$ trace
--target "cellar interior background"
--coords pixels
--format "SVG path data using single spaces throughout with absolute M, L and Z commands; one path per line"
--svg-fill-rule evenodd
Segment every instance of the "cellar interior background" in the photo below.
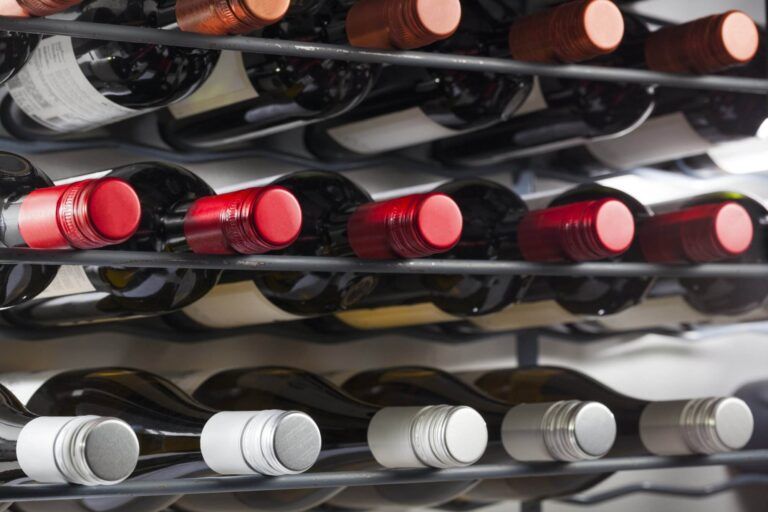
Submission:
M 331 376 L 335 373 L 398 365 L 428 365 L 450 370 L 476 370 L 517 365 L 517 335 L 508 333 L 461 340 L 426 338 L 418 330 L 376 333 L 336 343 L 312 339 L 312 332 L 265 328 L 196 335 L 174 332 L 154 319 L 51 331 L 23 331 L 5 327 L 0 334 L 7 356 L 0 359 L 0 371 L 40 370 L 115 365 L 136 367 L 167 375 L 181 371 L 270 364 L 295 366 Z M 765 378 L 768 359 L 768 324 L 753 323 L 744 325 L 718 325 L 680 335 L 634 334 L 581 342 L 540 336 L 538 362 L 577 368 L 621 392 L 651 400 L 685 398 L 690 396 L 727 395 L 746 383 Z M 20 152 L 55 180 L 133 162 L 164 159 L 148 151 L 122 146 L 83 143 L 78 147 L 17 142 L 2 138 L 0 149 Z M 671 195 L 720 190 L 750 191 L 768 198 L 768 180 L 761 174 L 735 174 L 708 178 L 644 169 L 606 180 L 607 185 L 630 188 L 641 200 L 644 194 L 659 200 L 660 192 Z M 735 511 L 766 510 L 766 493 L 756 497 L 747 492 L 731 491 L 700 499 L 635 494 L 589 507 L 591 511 Z M 219 192 L 231 190 L 310 166 L 273 159 L 246 156 L 198 162 L 180 162 L 212 185 Z M 448 179 L 402 160 L 346 171 L 346 175 L 366 189 L 377 199 L 428 190 Z M 627 8 L 670 21 L 684 21 L 730 8 L 742 9 L 757 20 L 765 20 L 764 3 L 756 0 L 656 0 L 634 3 Z M 617 473 L 588 492 L 593 493 L 641 482 L 698 487 L 719 483 L 729 477 L 726 466 Z M 534 169 L 524 184 L 527 197 L 547 197 L 571 185 L 569 177 Z M 148 146 L 159 146 L 150 115 L 121 124 L 133 138 L 140 132 Z M 269 138 L 268 146 L 301 155 L 300 133 L 292 133 Z M 543 502 L 544 511 L 582 510 L 586 507 L 550 501 Z M 513 187 L 512 172 L 499 171 L 485 177 Z M 518 504 L 503 503 L 483 510 L 515 510 Z M 768 171 L 768 144 L 763 155 L 754 152 L 754 161 L 763 161 Z

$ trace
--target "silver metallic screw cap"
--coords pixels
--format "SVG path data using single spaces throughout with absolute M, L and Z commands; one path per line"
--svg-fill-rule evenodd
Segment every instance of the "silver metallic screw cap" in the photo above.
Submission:
M 754 427 L 754 420 L 751 411 L 746 403 L 740 399 L 732 397 L 713 397 L 689 400 L 653 402 L 646 406 L 640 418 L 640 437 L 647 450 L 658 455 L 677 455 L 710 454 L 732 451 L 743 448 L 751 438 Z
M 508 454 L 515 459 L 522 461 L 566 461 L 570 462 L 595 459 L 604 456 L 612 447 L 616 438 L 617 428 L 614 416 L 609 409 L 600 403 L 573 400 L 548 403 L 524 404 L 512 408 L 506 415 L 502 424 L 502 442 Z
M 319 455 L 322 441 L 319 429 L 314 421 L 307 414 L 295 411 L 266 410 L 264 411 L 238 411 L 216 413 L 206 424 L 201 435 L 201 451 L 206 464 L 215 471 L 222 474 L 256 474 L 276 476 L 302 473 L 313 466 Z
M 76 417 L 42 417 L 34 419 L 22 429 L 17 444 L 17 457 L 23 471 L 34 480 L 47 483 L 70 483 L 84 485 L 113 485 L 125 480 L 134 471 L 139 455 L 139 445 L 137 437 L 128 424 L 119 419 L 94 416 Z
M 436 405 L 423 407 L 388 407 L 381 410 L 372 418 L 368 431 L 368 444 L 375 458 L 383 466 L 389 468 L 451 468 L 468 466 L 477 461 L 485 451 L 488 439 L 487 427 L 481 415 L 472 408 L 463 406 Z

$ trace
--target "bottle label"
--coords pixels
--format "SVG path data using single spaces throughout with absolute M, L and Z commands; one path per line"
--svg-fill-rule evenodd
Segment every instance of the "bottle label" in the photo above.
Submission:
M 146 111 L 127 108 L 119 105 L 106 98 L 90 83 L 81 70 L 77 62 L 70 38 L 62 36 L 53 36 L 42 40 L 28 62 L 15 77 L 7 83 L 12 98 L 21 110 L 40 124 L 54 131 L 67 132 L 93 128 L 138 115 Z
M 383 329 L 437 323 L 454 322 L 462 319 L 451 315 L 441 310 L 431 303 L 413 305 L 395 306 L 372 309 L 351 310 L 337 313 L 336 317 L 345 324 L 356 329 L 363 330 Z
M 95 287 L 87 275 L 83 266 L 68 265 L 64 265 L 59 268 L 56 276 L 49 286 L 35 298 L 42 299 L 97 291 Z
M 187 98 L 167 107 L 174 118 L 181 119 L 259 97 L 258 92 L 254 88 L 247 74 L 240 52 L 232 51 L 222 51 L 217 63 L 210 76 L 197 91 Z
M 683 113 L 677 113 L 651 118 L 635 130 L 624 136 L 618 138 L 590 143 L 586 145 L 591 154 L 601 162 L 615 169 L 630 169 L 650 164 L 678 159 L 705 153 L 712 147 L 712 143 L 703 138 L 690 124 Z
M 253 281 L 242 281 L 244 282 L 230 283 L 217 285 L 212 291 L 199 300 L 183 309 L 184 313 L 194 321 L 206 327 L 224 329 L 303 319 L 304 317 L 285 312 L 266 298 Z
M 582 320 L 566 311 L 554 301 L 546 301 L 524 303 L 512 305 L 494 314 L 471 318 L 470 322 L 485 331 L 493 332 L 538 327 L 566 323 L 576 322 Z

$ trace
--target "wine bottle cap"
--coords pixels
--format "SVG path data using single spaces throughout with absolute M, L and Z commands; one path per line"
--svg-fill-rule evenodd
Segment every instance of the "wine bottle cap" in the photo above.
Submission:
M 93 249 L 124 242 L 136 232 L 141 218 L 141 203 L 134 189 L 125 181 L 113 178 L 83 180 L 69 184 L 34 190 L 22 200 L 18 220 L 21 236 L 29 247 L 39 249 Z
M 309 469 L 317 460 L 321 446 L 321 438 L 319 429 L 314 421 L 305 413 L 293 411 L 265 410 L 263 411 L 228 411 L 218 413 L 211 417 L 204 427 L 200 442 L 202 455 L 206 463 L 212 470 L 222 474 L 238 474 L 242 475 L 257 474 L 275 476 L 301 473 Z
M 654 71 L 685 73 L 715 73 L 733 66 L 746 64 L 754 58 L 759 46 L 759 33 L 755 23 L 749 16 L 739 10 L 732 10 L 721 14 L 705 17 L 684 24 L 665 27 L 651 34 L 646 40 L 645 49 L 646 66 Z
M 610 410 L 602 404 L 595 402 L 583 402 L 574 400 L 549 403 L 524 404 L 514 407 L 506 414 L 502 424 L 502 442 L 508 454 L 515 459 L 523 461 L 565 461 L 570 462 L 595 459 L 604 456 L 612 447 L 616 437 L 617 429 L 614 417 Z
M 353 46 L 378 49 L 396 49 L 405 50 L 419 48 L 449 37 L 457 30 L 461 19 L 461 4 L 459 0 L 359 0 L 349 9 L 346 20 L 346 30 L 349 43 Z
M 751 438 L 754 427 L 754 420 L 750 409 L 744 401 L 733 397 L 707 398 L 688 400 L 653 402 L 646 406 L 641 415 L 639 428 L 641 440 L 648 451 L 661 456 L 704 454 L 711 454 L 738 450 L 744 447 Z
M 136 467 L 139 454 L 138 438 L 128 424 L 119 419 L 94 416 L 73 417 L 37 417 L 21 429 L 17 443 L 17 458 L 21 468 L 27 476 L 41 483 L 68 483 L 84 485 L 110 485 L 119 483 L 128 477 Z
M 609 0 L 573 0 L 558 6 L 520 18 L 513 23 L 509 32 L 509 47 L 511 57 L 517 60 L 548 63 L 571 63 L 584 61 L 612 52 L 619 46 L 624 34 L 624 21 L 621 12 L 615 4 Z
M 433 193 L 429 194 L 416 194 L 381 202 L 364 204 L 355 210 L 348 222 L 348 238 L 350 245 L 357 256 L 366 259 L 387 259 L 424 257 L 448 251 L 459 242 L 463 225 L 461 210 L 454 200 L 444 194 Z
M 377 462 L 387 468 L 451 468 L 468 466 L 477 461 L 485 451 L 488 439 L 487 427 L 481 415 L 471 407 L 439 405 L 422 407 L 386 407 L 376 413 L 369 424 L 368 433 L 368 444 Z
M 79 4 L 82 0 L 15 0 L 26 15 L 41 17 L 50 15 L 61 12 L 75 5 Z M 5 16 L 18 15 L 17 13 L 9 12 L 1 12 Z
M 592 261 L 617 256 L 629 249 L 634 238 L 635 226 L 633 214 L 625 204 L 618 200 L 609 198 L 585 201 L 529 212 L 518 225 L 518 243 L 523 257 L 529 261 L 552 262 L 569 261 Z
M 287 247 L 297 239 L 300 233 L 302 222 L 301 206 L 295 196 L 285 188 L 276 186 L 269 186 L 250 189 L 199 199 L 189 209 L 184 220 L 184 233 L 191 250 L 199 254 L 260 254 Z
M 187 32 L 193 32 L 212 35 L 241 34 L 246 34 L 277 22 L 283 18 L 287 12 L 290 5 L 290 0 L 185 0 L 176 2 L 176 18 L 180 29 Z
M 754 234 L 754 225 L 750 215 L 745 208 L 736 202 L 729 202 L 701 205 L 647 219 L 640 227 L 638 239 L 644 257 L 648 262 L 663 263 L 679 263 L 688 262 L 701 263 L 718 261 L 738 256 L 748 250 L 751 245 Z

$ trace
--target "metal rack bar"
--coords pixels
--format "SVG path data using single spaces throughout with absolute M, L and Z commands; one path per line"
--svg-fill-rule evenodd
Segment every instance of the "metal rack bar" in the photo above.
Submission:
M 525 74 L 566 78 L 653 84 L 672 87 L 713 90 L 728 90 L 737 92 L 763 94 L 768 93 L 768 79 L 710 75 L 706 76 L 694 76 L 655 72 L 646 70 L 612 68 L 586 65 L 550 65 L 522 62 L 509 59 L 455 55 L 410 51 L 394 52 L 362 49 L 330 44 L 301 42 L 239 36 L 213 36 L 143 27 L 135 27 L 78 21 L 72 21 L 37 18 L 17 18 L 5 17 L 0 19 L 0 30 L 5 30 L 105 40 L 199 48 L 217 50 L 231 50 L 287 56 L 388 64 L 416 67 L 424 67 L 509 74 Z
M 768 462 L 768 450 L 756 450 L 697 457 L 639 457 L 613 458 L 565 464 L 553 463 L 531 465 L 516 463 L 472 466 L 464 468 L 444 470 L 385 470 L 307 473 L 299 475 L 269 478 L 263 477 L 226 477 L 192 478 L 164 481 L 129 481 L 113 486 L 93 487 L 29 484 L 0 487 L 0 501 L 45 501 L 49 500 L 128 496 L 157 496 L 181 494 L 196 494 L 358 486 L 426 483 L 523 477 L 610 473 L 626 470 L 643 470 L 741 464 L 764 464 Z
M 351 258 L 265 255 L 253 256 L 213 256 L 182 253 L 177 254 L 102 250 L 84 251 L 47 251 L 23 249 L 0 249 L 0 264 L 22 263 L 52 265 L 109 266 L 144 268 L 182 268 L 263 271 L 289 271 L 348 272 L 375 274 L 522 275 L 547 276 L 666 277 L 691 277 L 768 278 L 768 264 L 727 263 L 693 265 L 664 265 L 645 263 L 628 263 L 608 262 L 569 264 L 547 264 L 516 261 L 452 260 L 427 259 L 386 261 L 373 261 Z

